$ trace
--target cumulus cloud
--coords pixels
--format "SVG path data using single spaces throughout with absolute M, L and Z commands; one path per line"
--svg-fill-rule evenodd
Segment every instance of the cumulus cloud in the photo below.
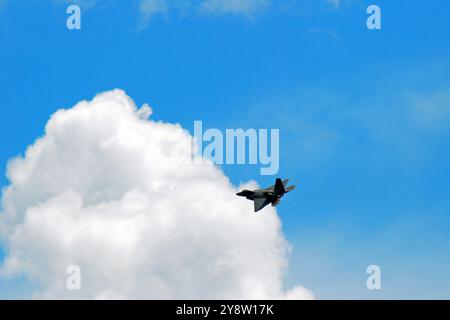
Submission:
M 290 247 L 282 233 L 280 221 L 274 208 L 267 208 L 263 214 L 253 214 L 251 203 L 234 195 L 237 190 L 219 168 L 206 160 L 200 163 L 191 161 L 192 136 L 179 125 L 148 120 L 152 112 L 148 104 L 138 109 L 132 100 L 120 89 L 97 95 L 92 101 L 82 101 L 69 109 L 56 111 L 47 123 L 44 135 L 27 148 L 25 155 L 11 160 L 6 171 L 11 184 L 3 190 L 0 218 L 0 237 L 8 252 L 0 271 L 3 276 L 14 276 L 24 274 L 37 284 L 37 291 L 33 294 L 38 298 L 80 298 L 117 299 L 124 298 L 177 299 L 181 298 L 288 299 L 313 298 L 312 294 L 300 285 L 285 291 L 282 282 Z M 70 291 L 66 287 L 68 265 L 78 265 L 81 269 L 82 289 Z M 256 187 L 251 181 L 247 187 Z

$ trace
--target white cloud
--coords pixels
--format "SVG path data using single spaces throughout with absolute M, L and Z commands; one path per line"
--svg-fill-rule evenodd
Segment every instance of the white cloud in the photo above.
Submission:
M 251 15 L 262 11 L 266 9 L 270 6 L 271 2 L 270 0 L 204 0 L 200 6 L 201 12 L 206 13 L 231 14 L 238 14 Z
M 157 14 L 166 13 L 169 8 L 168 1 L 166 0 L 141 0 L 140 2 L 141 22 L 141 26 L 145 26 L 150 18 L 155 15 Z
M 180 12 L 185 13 L 190 11 L 202 15 L 234 15 L 251 17 L 259 14 L 264 13 L 270 9 L 288 8 L 293 11 L 299 4 L 308 4 L 308 1 L 288 1 L 256 0 L 140 0 L 141 27 L 145 27 L 152 16 L 163 13 Z M 341 7 L 344 1 L 340 0 L 320 0 L 323 2 L 337 9 Z
M 141 23 L 144 24 L 154 15 L 168 12 L 171 10 L 186 11 L 190 9 L 198 12 L 201 14 L 222 14 L 245 15 L 253 15 L 265 10 L 271 5 L 271 0 L 208 0 L 196 1 L 190 0 L 186 1 L 182 0 L 140 0 Z
M 7 172 L 11 184 L 3 191 L 0 219 L 0 236 L 8 251 L 1 273 L 5 276 L 27 275 L 40 288 L 34 295 L 39 298 L 246 298 L 312 298 L 312 293 L 300 286 L 284 292 L 281 281 L 287 264 L 289 245 L 282 234 L 280 222 L 275 210 L 269 207 L 261 214 L 253 214 L 251 202 L 235 196 L 236 191 L 222 171 L 210 163 L 194 164 L 190 159 L 192 136 L 178 125 L 148 120 L 151 110 L 147 105 L 137 110 L 132 100 L 122 91 L 115 90 L 98 95 L 91 101 L 82 101 L 70 109 L 57 111 L 47 123 L 44 136 L 28 148 L 24 156 L 10 160 Z M 66 268 L 71 264 L 80 265 L 82 274 L 82 291 L 66 290 Z

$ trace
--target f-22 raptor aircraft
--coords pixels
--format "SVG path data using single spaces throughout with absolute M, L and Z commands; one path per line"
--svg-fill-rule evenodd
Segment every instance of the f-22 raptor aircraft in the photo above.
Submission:
M 277 178 L 275 183 L 276 184 L 265 189 L 260 189 L 251 191 L 249 190 L 244 190 L 236 194 L 236 195 L 245 197 L 250 200 L 254 200 L 254 212 L 258 212 L 270 203 L 274 206 L 278 205 L 282 196 L 286 193 L 294 189 L 295 185 L 287 187 L 286 186 L 289 180 L 287 179 L 283 181 L 279 178 Z

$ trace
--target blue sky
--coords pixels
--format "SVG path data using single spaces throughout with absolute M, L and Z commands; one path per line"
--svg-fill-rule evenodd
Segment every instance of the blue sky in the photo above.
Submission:
M 338 6 L 325 1 L 276 1 L 253 13 L 204 13 L 192 8 L 170 8 L 143 21 L 138 2 L 100 1 L 82 9 L 82 30 L 70 31 L 65 27 L 67 3 L 62 1 L 3 1 L 0 11 L 0 81 L 1 87 L 0 150 L 1 186 L 7 186 L 6 164 L 42 134 L 49 116 L 61 107 L 69 107 L 82 99 L 91 99 L 96 93 L 115 88 L 124 89 L 139 105 L 147 101 L 154 108 L 154 119 L 178 123 L 192 131 L 194 120 L 202 120 L 205 128 L 280 128 L 280 176 L 290 178 L 299 186 L 280 206 L 278 210 L 286 237 L 294 245 L 285 284 L 302 283 L 320 298 L 450 298 L 450 43 L 448 39 L 450 3 L 446 1 L 341 1 Z M 233 183 L 254 179 L 262 185 L 270 184 L 274 177 L 259 176 L 259 167 L 226 165 L 222 167 Z M 0 298 L 28 297 L 31 284 L 24 279 L 0 280 Z M 382 30 L 372 32 L 366 28 L 366 7 L 374 2 L 382 8 Z M 382 291 L 369 291 L 366 287 L 366 266 L 378 264 L 382 271 Z

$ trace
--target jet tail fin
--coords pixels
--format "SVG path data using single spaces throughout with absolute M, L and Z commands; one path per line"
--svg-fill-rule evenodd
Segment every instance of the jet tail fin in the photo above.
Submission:
M 276 193 L 281 194 L 285 193 L 285 190 L 284 185 L 281 179 L 279 178 L 277 178 L 275 183 L 274 190 Z

